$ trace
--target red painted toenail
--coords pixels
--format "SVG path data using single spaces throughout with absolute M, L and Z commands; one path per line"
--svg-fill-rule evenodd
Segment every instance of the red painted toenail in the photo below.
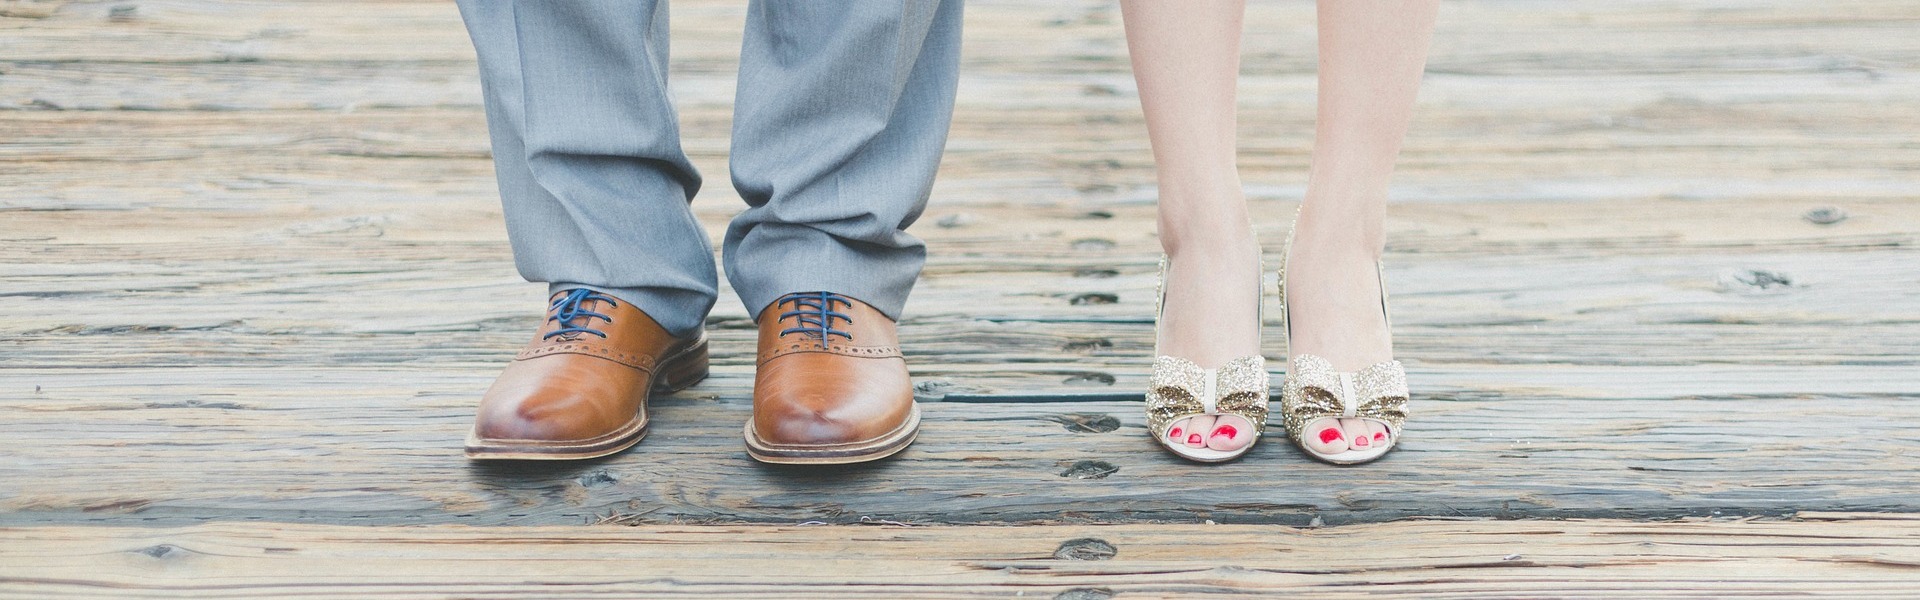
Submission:
M 1182 428 L 1175 427 L 1169 432 L 1169 437 L 1177 439 L 1181 436 L 1182 432 Z
M 1385 433 L 1376 433 L 1372 436 L 1374 440 L 1385 440 Z
M 1369 445 L 1369 440 L 1366 436 L 1355 438 L 1353 442 L 1354 446 L 1364 447 Z
M 1237 428 L 1230 425 L 1223 425 L 1216 428 L 1213 435 L 1224 435 L 1231 438 L 1237 435 Z
M 1340 430 L 1333 428 L 1327 428 L 1322 431 L 1319 436 L 1322 443 L 1329 443 L 1340 438 L 1341 434 Z
M 1188 444 L 1198 444 L 1202 443 L 1202 437 L 1198 434 L 1191 434 L 1188 438 Z

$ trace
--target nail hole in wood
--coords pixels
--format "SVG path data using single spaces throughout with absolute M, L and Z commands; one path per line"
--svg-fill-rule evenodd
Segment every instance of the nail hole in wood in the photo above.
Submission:
M 1072 249 L 1080 251 L 1107 251 L 1113 249 L 1115 245 L 1114 241 L 1097 238 L 1087 238 L 1073 241 L 1071 244 Z
M 1113 304 L 1118 302 L 1117 295 L 1109 293 L 1099 293 L 1086 293 L 1073 296 L 1070 300 L 1070 305 L 1092 305 Z
M 1118 467 L 1104 461 L 1090 460 L 1078 461 L 1060 473 L 1061 477 L 1076 479 L 1103 479 L 1118 471 Z
M 605 470 L 599 470 L 582 475 L 578 478 L 578 482 L 584 487 L 590 488 L 603 487 L 615 484 L 620 480 L 618 476 Z
M 1112 385 L 1116 381 L 1113 375 L 1101 372 L 1086 372 L 1072 375 L 1064 379 L 1062 383 L 1073 385 Z
M 1811 223 L 1819 225 L 1831 225 L 1846 220 L 1849 215 L 1842 209 L 1836 206 L 1824 206 L 1811 209 L 1803 214 L 1803 219 Z
M 977 217 L 968 213 L 955 213 L 943 216 L 936 221 L 937 226 L 943 228 L 957 228 L 969 225 L 976 221 Z
M 1061 593 L 1055 596 L 1053 600 L 1110 600 L 1115 596 L 1109 588 L 1074 588 Z
M 917 382 L 914 387 L 914 393 L 916 401 L 941 401 L 949 394 L 958 393 L 979 393 L 987 390 L 974 386 L 959 384 L 949 380 L 939 379 L 928 379 Z
M 1065 541 L 1056 550 L 1053 555 L 1056 559 L 1067 560 L 1078 560 L 1095 561 L 1112 559 L 1117 553 L 1117 549 L 1111 544 L 1103 540 L 1095 538 L 1078 538 Z
M 1100 350 L 1112 348 L 1113 344 L 1109 339 L 1101 338 L 1093 339 L 1073 340 L 1064 344 L 1062 348 L 1064 351 L 1072 353 L 1089 353 Z
M 1047 418 L 1062 425 L 1067 431 L 1077 433 L 1104 433 L 1117 430 L 1121 424 L 1117 418 L 1104 414 L 1082 413 L 1068 413 L 1052 416 Z
M 1782 290 L 1794 286 L 1791 276 L 1781 272 L 1757 269 L 1750 269 L 1723 274 L 1720 279 L 1721 286 L 1724 290 L 1738 292 L 1762 292 Z

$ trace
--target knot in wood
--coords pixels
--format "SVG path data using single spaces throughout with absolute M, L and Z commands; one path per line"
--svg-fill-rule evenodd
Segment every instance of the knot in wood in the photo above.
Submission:
M 158 544 L 153 546 L 148 547 L 137 550 L 135 552 L 155 558 L 164 558 L 175 553 L 179 549 L 169 544 Z

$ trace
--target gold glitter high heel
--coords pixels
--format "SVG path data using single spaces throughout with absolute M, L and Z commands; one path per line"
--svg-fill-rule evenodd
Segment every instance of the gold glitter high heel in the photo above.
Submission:
M 1232 359 L 1216 369 L 1203 368 L 1187 359 L 1159 354 L 1157 345 L 1159 320 L 1164 308 L 1167 259 L 1162 255 L 1156 305 L 1156 355 L 1153 373 L 1146 396 L 1148 431 L 1162 447 L 1183 458 L 1198 462 L 1226 462 L 1243 456 L 1256 445 L 1265 426 L 1270 385 L 1264 357 L 1257 353 Z M 1254 430 L 1246 445 L 1231 451 L 1222 451 L 1203 446 L 1198 448 L 1170 442 L 1173 424 L 1191 417 L 1224 414 L 1240 416 L 1253 424 Z M 1256 309 L 1256 328 L 1263 320 L 1263 309 Z M 1256 284 L 1259 300 L 1264 300 L 1264 284 Z M 1265 273 L 1263 267 L 1255 273 Z
M 1303 353 L 1294 357 L 1283 381 L 1281 398 L 1283 424 L 1300 450 L 1312 458 L 1338 465 L 1360 464 L 1377 460 L 1395 447 L 1406 419 L 1409 394 L 1404 367 L 1396 360 L 1383 361 L 1354 372 L 1338 372 L 1325 358 Z M 1387 429 L 1385 440 L 1361 450 L 1350 449 L 1336 454 L 1324 454 L 1314 450 L 1306 441 L 1306 425 L 1316 420 L 1329 417 L 1362 419 L 1382 424 Z M 1292 353 L 1291 331 L 1286 299 L 1286 267 L 1291 255 L 1293 234 L 1290 230 L 1285 247 L 1279 277 L 1281 319 L 1287 340 L 1288 352 Z M 1390 330 L 1383 266 L 1376 260 L 1375 273 L 1380 283 L 1380 306 Z

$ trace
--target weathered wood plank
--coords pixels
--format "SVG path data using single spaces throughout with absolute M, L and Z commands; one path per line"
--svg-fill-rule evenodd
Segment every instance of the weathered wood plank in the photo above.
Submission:
M 526 597 L 1007 598 L 1248 597 L 1286 594 L 1328 598 L 1588 597 L 1691 598 L 1706 596 L 1890 597 L 1908 594 L 1920 565 L 1920 522 L 1856 514 L 1787 521 L 1704 520 L 1664 523 L 1587 520 L 1546 522 L 1425 521 L 1304 529 L 1273 526 L 1177 525 L 995 527 L 816 526 L 812 527 L 704 526 L 474 528 L 450 526 L 375 529 L 293 525 L 221 524 L 172 529 L 61 527 L 0 529 L 0 598 L 363 598 Z
M 1908 423 L 1917 416 L 1912 381 L 1887 379 L 1881 366 L 1805 368 L 1789 379 L 1770 367 L 1514 367 L 1415 369 L 1419 417 L 1396 456 L 1366 469 L 1340 469 L 1306 461 L 1284 444 L 1269 442 L 1244 461 L 1200 469 L 1171 457 L 1146 440 L 1137 401 L 991 403 L 992 398 L 959 397 L 926 403 L 927 423 L 916 446 L 887 463 L 848 469 L 776 469 L 754 464 L 742 452 L 738 426 L 747 418 L 750 365 L 718 368 L 716 380 L 656 404 L 656 430 L 635 451 L 580 465 L 468 465 L 457 452 L 475 400 L 492 375 L 491 369 L 249 368 L 37 370 L 0 374 L 0 389 L 15 390 L 3 418 L 11 441 L 0 520 L 9 525 L 72 523 L 173 524 L 239 519 L 351 524 L 572 524 L 610 513 L 638 513 L 645 522 L 846 522 L 859 516 L 934 523 L 1217 521 L 1231 523 L 1371 522 L 1424 515 L 1657 518 L 1691 515 L 1777 515 L 1791 510 L 1910 511 L 1920 481 L 1887 475 L 1920 469 Z M 996 365 L 947 377 L 963 386 L 1007 376 L 1012 369 Z
M 1920 281 L 1890 278 L 1865 295 L 1848 282 L 1899 270 L 1912 259 L 1899 253 L 1808 254 L 1589 259 L 1581 269 L 1558 268 L 1551 261 L 1453 257 L 1405 261 L 1392 269 L 1401 358 L 1418 365 L 1530 364 L 1611 365 L 1913 365 L 1920 354 L 1911 304 L 1920 294 Z M 15 315 L 0 368 L 99 368 L 213 365 L 276 367 L 408 366 L 426 369 L 463 366 L 486 368 L 510 355 L 536 323 L 541 289 L 516 282 L 497 264 L 381 263 L 343 260 L 335 262 L 204 264 L 104 272 L 47 266 L 13 271 L 14 288 L 0 294 L 0 309 Z M 1081 266 L 1126 272 L 1106 279 L 1074 278 L 1071 271 L 939 261 L 911 301 L 901 333 L 916 364 L 935 373 L 947 366 L 1002 366 L 1010 371 L 1041 365 L 1105 372 L 1131 385 L 1144 376 L 1152 339 L 1150 255 Z M 753 338 L 744 308 L 728 296 L 710 320 L 719 364 L 749 364 Z M 1756 277 L 1751 268 L 1791 282 L 1760 290 L 1741 277 Z M 1267 329 L 1267 347 L 1276 354 L 1284 346 L 1278 326 Z M 1109 294 L 1113 304 L 1074 304 L 1074 299 Z M 338 290 L 349 290 L 352 301 L 327 301 Z M 1824 388 L 1820 381 L 1802 381 L 1809 393 Z
M 349 200 L 435 198 L 491 204 L 483 125 L 471 111 L 408 110 L 333 114 L 299 112 L 173 113 L 104 116 L 72 111 L 0 112 L 0 122 L 14 137 L 0 152 L 0 182 L 23 189 L 0 208 L 154 206 L 241 206 L 220 188 L 243 183 L 252 191 L 270 192 L 260 200 L 330 205 Z M 1900 128 L 1920 130 L 1920 101 L 1894 106 L 1864 98 L 1892 115 L 1844 127 L 1806 125 L 1798 114 L 1759 114 L 1719 104 L 1587 110 L 1529 117 L 1529 125 L 1566 132 L 1498 131 L 1509 116 L 1466 114 L 1411 141 L 1397 201 L 1581 201 L 1628 199 L 1792 199 L 1833 202 L 1861 198 L 1912 198 L 1917 185 L 1895 175 L 1920 157 Z M 1041 204 L 1046 203 L 1140 204 L 1151 200 L 1151 168 L 1137 122 L 1082 127 L 1058 116 L 1027 118 L 1020 112 L 991 127 L 958 126 L 935 205 Z M 1295 116 L 1262 127 L 1260 146 L 1244 149 L 1243 170 L 1255 198 L 1297 198 L 1306 155 L 1305 122 Z M 696 159 L 708 174 L 724 174 L 725 115 L 711 112 L 714 119 L 696 124 L 708 137 L 688 140 Z M 734 209 L 738 205 L 721 179 L 696 205 Z M 1749 128 L 1730 122 L 1703 123 L 1701 114 L 1722 110 L 1755 121 Z M 309 184 L 315 195 L 286 197 L 270 194 L 291 184 Z M 130 178 L 105 182 L 87 178 L 105 168 Z M 187 186 L 210 186 L 206 195 L 188 205 Z M 1035 130 L 1057 132 L 1058 138 L 1030 139 Z

